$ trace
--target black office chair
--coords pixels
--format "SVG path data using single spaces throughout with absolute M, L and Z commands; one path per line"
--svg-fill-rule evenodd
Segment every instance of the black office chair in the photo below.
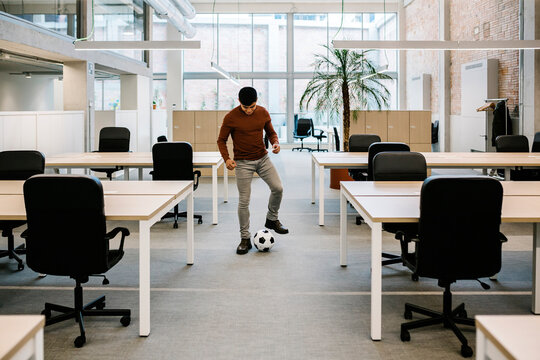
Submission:
M 435 120 L 435 121 L 431 123 L 431 144 L 435 144 L 439 142 L 439 120 Z
M 373 134 L 354 134 L 349 137 L 349 152 L 368 152 L 369 146 L 374 143 L 381 141 L 380 136 Z M 356 181 L 367 181 L 367 170 L 363 169 L 349 169 L 349 175 Z
M 312 119 L 309 119 L 311 123 L 311 133 L 313 137 L 317 139 L 317 149 L 313 149 L 310 151 L 326 152 L 329 150 L 327 149 L 321 149 L 320 146 L 322 139 L 327 137 L 328 136 L 324 135 L 325 131 L 321 129 L 315 129 L 314 126 Z
M 122 127 L 105 127 L 100 130 L 98 152 L 129 152 L 130 137 L 130 133 L 129 129 Z M 112 168 L 92 168 L 91 171 L 101 172 L 105 172 L 110 181 L 112 179 L 112 173 L 123 170 L 123 166 L 116 166 Z
M 168 141 L 166 136 L 164 135 L 159 136 L 157 138 L 157 142 L 166 142 Z
M 531 152 L 540 152 L 540 132 L 536 132 L 534 136 L 533 143 L 532 147 Z
M 373 181 L 424 181 L 427 176 L 427 168 L 426 161 L 423 155 L 417 152 L 398 151 L 380 152 L 373 157 Z M 383 253 L 383 256 L 389 259 L 381 261 L 383 266 L 397 263 L 401 263 L 406 266 L 405 262 L 410 260 L 408 247 L 410 242 L 417 237 L 418 231 L 418 223 L 383 223 L 382 226 L 385 231 L 395 234 L 395 238 L 400 241 L 401 249 L 401 257 L 393 254 Z M 412 276 L 413 282 L 418 280 L 417 274 L 413 273 Z
M 340 137 L 338 131 L 336 127 L 333 127 L 334 135 L 335 151 L 339 152 L 340 150 Z
M 150 173 L 152 176 L 152 180 L 194 180 L 193 190 L 197 189 L 201 172 L 197 170 L 193 172 L 193 152 L 191 144 L 187 142 L 161 142 L 153 145 L 152 149 L 153 165 L 153 169 Z M 168 213 L 161 219 L 174 217 L 174 223 L 173 228 L 178 228 L 178 217 L 187 217 L 187 212 L 178 213 L 178 205 L 175 205 L 173 213 Z M 193 215 L 194 218 L 198 219 L 198 224 L 203 224 L 202 215 Z
M 81 284 L 88 282 L 89 276 L 105 273 L 119 262 L 124 254 L 123 247 L 125 237 L 129 235 L 128 229 L 118 227 L 107 233 L 104 209 L 104 197 L 101 182 L 95 176 L 73 175 L 36 175 L 24 182 L 24 198 L 27 216 L 28 228 L 22 235 L 26 240 L 27 252 L 27 264 L 34 271 L 45 274 L 71 277 L 76 283 L 74 290 L 74 304 L 73 308 L 46 302 L 42 313 L 46 318 L 46 326 L 74 318 L 79 325 L 80 335 L 74 341 L 75 347 L 82 347 L 86 341 L 84 322 L 84 316 L 122 316 L 120 321 L 123 326 L 129 326 L 131 319 L 130 309 L 105 309 L 105 296 L 102 296 L 83 306 L 83 292 Z M 120 248 L 111 251 L 109 241 L 116 237 L 121 232 Z M 105 275 L 96 275 L 104 277 L 103 284 L 109 284 Z M 53 311 L 62 313 L 52 317 Z
M 501 220 L 501 211 L 503 196 L 503 189 L 499 181 L 485 176 L 456 177 L 452 176 L 434 176 L 427 179 L 422 186 L 420 201 L 419 235 L 412 270 L 422 277 L 437 279 L 440 287 L 444 288 L 443 303 L 443 311 L 439 312 L 411 304 L 405 303 L 404 319 L 412 319 L 413 311 L 429 318 L 401 324 L 401 341 L 410 341 L 409 330 L 443 323 L 445 328 L 450 328 L 461 342 L 461 353 L 465 358 L 473 355 L 467 340 L 456 324 L 460 324 L 474 326 L 474 319 L 468 317 L 463 303 L 452 310 L 452 297 L 450 285 L 458 280 L 474 280 L 479 278 L 492 276 L 501 270 L 501 235 L 499 231 Z M 484 288 L 490 288 L 487 284 L 481 283 Z
M 292 148 L 292 151 L 296 150 L 300 151 L 304 150 L 313 151 L 313 149 L 309 148 L 304 148 L 303 144 L 303 140 L 308 137 L 312 136 L 312 120 L 310 119 L 302 118 L 297 120 L 296 128 L 293 133 L 293 139 L 300 139 L 301 143 L 301 147 L 296 147 Z
M 41 152 L 32 150 L 26 150 L 24 151 L 6 151 L 0 152 L 0 180 L 25 180 L 34 175 L 43 173 L 45 165 L 45 157 Z M 8 250 L 0 250 L 0 258 L 6 257 L 17 260 L 18 266 L 17 268 L 19 271 L 24 269 L 24 264 L 22 259 L 18 256 L 26 253 L 25 247 L 24 243 L 15 248 L 14 241 L 13 229 L 23 225 L 27 222 L 25 221 L 20 221 L 4 220 L 0 222 L 0 229 L 3 237 L 7 237 L 8 243 Z
M 529 143 L 527 137 L 523 135 L 501 135 L 496 138 L 496 152 L 529 152 Z M 512 180 L 526 181 L 539 180 L 538 171 L 535 169 L 517 169 L 510 171 L 510 176 Z M 504 177 L 504 170 L 499 170 L 499 175 Z

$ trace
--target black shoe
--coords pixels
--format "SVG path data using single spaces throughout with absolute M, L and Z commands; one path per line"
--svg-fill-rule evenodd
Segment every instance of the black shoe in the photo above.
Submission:
M 249 238 L 246 239 L 241 239 L 241 241 L 237 248 L 236 253 L 239 254 L 245 254 L 253 247 Z
M 287 228 L 286 228 L 281 224 L 279 220 L 271 221 L 273 220 L 266 219 L 265 227 L 273 230 L 277 233 L 280 234 L 286 234 L 289 232 Z

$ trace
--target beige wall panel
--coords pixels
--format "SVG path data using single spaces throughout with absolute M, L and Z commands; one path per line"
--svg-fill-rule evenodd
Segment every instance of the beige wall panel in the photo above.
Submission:
M 388 121 L 387 117 L 388 111 L 366 111 L 366 134 L 375 134 L 379 135 L 382 142 L 387 141 L 388 137 Z
M 413 143 L 430 144 L 431 140 L 431 111 L 410 111 L 410 142 Z
M 173 111 L 173 141 L 185 141 L 189 142 L 193 145 L 195 143 L 194 128 L 194 111 Z
M 431 152 L 431 144 L 420 144 L 414 143 L 416 144 L 410 144 L 410 150 L 414 152 Z
M 208 144 L 216 141 L 217 137 L 216 116 L 216 111 L 195 111 L 195 141 L 197 144 L 201 143 Z
M 355 111 L 353 112 L 357 114 L 357 119 L 355 120 L 352 111 L 351 114 L 350 135 L 357 134 L 365 134 L 366 132 L 366 115 L 365 111 Z
M 388 111 L 388 141 L 393 142 L 400 142 L 409 143 L 409 111 Z

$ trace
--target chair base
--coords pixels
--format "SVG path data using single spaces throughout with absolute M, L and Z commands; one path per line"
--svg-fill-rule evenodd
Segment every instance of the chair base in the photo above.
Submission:
M 167 213 L 161 218 L 162 220 L 168 218 L 174 218 L 174 221 L 173 228 L 178 228 L 178 217 L 183 217 L 187 218 L 187 212 L 184 212 L 178 213 L 178 206 L 175 206 L 174 211 L 172 212 Z M 203 224 L 202 215 L 193 214 L 193 218 L 198 219 L 198 224 Z
M 403 264 L 403 260 L 401 256 L 399 255 L 387 253 L 382 252 L 382 257 L 387 259 L 389 260 L 382 260 L 382 266 L 384 266 L 394 264 Z
M 7 237 L 8 241 L 8 250 L 0 250 L 0 258 L 7 257 L 10 259 L 15 259 L 18 264 L 17 270 L 20 271 L 24 269 L 24 263 L 22 259 L 17 255 L 22 255 L 26 254 L 25 244 L 24 243 L 18 246 L 19 247 L 14 247 L 14 237 L 12 231 L 8 231 L 4 230 L 1 236 Z
M 451 329 L 462 344 L 461 349 L 461 355 L 464 357 L 471 357 L 473 354 L 472 348 L 468 345 L 468 341 L 456 324 L 468 325 L 474 327 L 475 323 L 474 319 L 468 318 L 464 302 L 452 310 L 452 301 L 450 289 L 450 285 L 446 285 L 443 297 L 443 312 L 439 312 L 435 311 L 409 303 L 405 303 L 405 310 L 404 315 L 405 319 L 412 319 L 412 313 L 415 312 L 429 317 L 428 318 L 401 324 L 401 332 L 400 337 L 402 341 L 410 341 L 410 335 L 409 330 L 439 324 L 443 324 L 445 328 Z
M 298 151 L 307 150 L 309 152 L 315 151 L 314 150 L 314 149 L 302 147 L 296 147 L 291 149 L 293 150 L 291 151 L 298 150 Z
M 105 305 L 105 296 L 102 296 L 85 305 L 82 305 L 82 288 L 78 280 L 74 290 L 75 296 L 74 306 L 73 308 L 51 303 L 45 303 L 45 307 L 41 314 L 46 316 L 46 326 L 61 322 L 66 320 L 73 319 L 79 324 L 80 334 L 74 341 L 75 347 L 80 348 L 86 343 L 86 335 L 84 325 L 84 316 L 121 316 L 120 322 L 125 327 L 129 326 L 131 319 L 131 313 L 130 309 L 104 309 Z M 51 315 L 52 311 L 59 312 L 62 314 L 52 317 Z

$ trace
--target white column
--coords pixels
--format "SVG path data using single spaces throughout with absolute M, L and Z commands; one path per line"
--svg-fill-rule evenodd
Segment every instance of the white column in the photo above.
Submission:
M 531 140 L 535 132 L 540 131 L 540 50 L 523 50 L 523 76 L 522 93 L 520 93 L 520 101 L 522 104 L 523 134 L 527 136 Z M 524 40 L 536 40 L 540 39 L 540 0 L 523 0 L 523 36 Z
M 137 129 L 136 134 L 137 138 L 134 144 L 137 149 L 131 149 L 141 152 L 150 152 L 152 140 L 151 137 L 151 114 L 152 92 L 152 79 L 148 77 L 137 75 L 120 75 L 121 93 L 120 106 L 122 110 L 137 110 L 137 120 L 136 118 Z
M 441 50 L 439 53 L 439 147 L 440 151 L 450 151 L 450 98 L 451 94 L 450 73 L 450 50 Z M 439 40 L 450 40 L 450 6 L 449 1 L 443 0 L 439 0 Z
M 407 110 L 407 94 L 406 81 L 407 77 L 406 64 L 406 51 L 398 51 L 398 75 L 399 73 L 398 82 L 399 89 L 398 110 Z M 405 9 L 401 0 L 398 5 L 398 40 L 406 40 L 406 22 Z

